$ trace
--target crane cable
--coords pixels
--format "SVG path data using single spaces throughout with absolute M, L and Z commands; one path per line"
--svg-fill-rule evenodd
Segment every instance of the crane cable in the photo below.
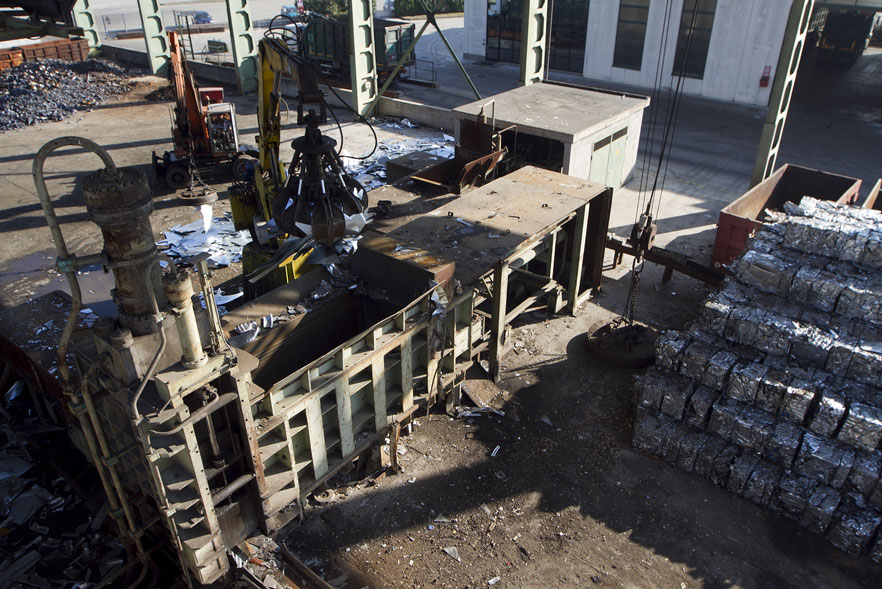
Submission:
M 648 242 L 642 237 L 651 230 L 654 218 L 658 218 L 673 140 L 682 102 L 683 79 L 692 44 L 700 0 L 692 0 L 693 6 L 683 55 L 675 74 L 678 78 L 675 88 L 671 94 L 671 101 L 666 112 L 664 129 L 653 181 L 648 198 L 645 197 L 648 186 L 648 169 L 644 168 L 645 174 L 641 181 L 641 189 L 635 216 L 643 209 L 643 214 L 638 220 L 634 228 L 636 254 L 632 263 L 631 280 L 624 311 L 624 319 L 631 325 L 635 313 L 641 273 L 645 265 L 644 254 Z M 660 55 L 657 65 L 653 98 L 657 98 L 661 85 L 661 73 L 667 51 L 667 33 L 671 16 L 672 0 L 667 0 L 665 14 L 665 29 L 662 36 Z M 650 126 L 651 124 L 650 139 L 644 157 L 644 164 L 649 160 L 649 152 L 654 144 L 656 115 L 651 111 Z M 653 215 L 653 204 L 656 210 Z M 661 186 L 658 185 L 661 176 Z

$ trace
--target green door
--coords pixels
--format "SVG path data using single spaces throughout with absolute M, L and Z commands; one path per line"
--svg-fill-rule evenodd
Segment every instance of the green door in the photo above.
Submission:
M 611 137 L 607 137 L 594 144 L 589 173 L 589 180 L 601 184 L 606 184 L 606 179 L 610 153 Z
M 605 182 L 605 186 L 615 187 L 619 187 L 622 182 L 625 149 L 627 140 L 627 127 L 612 135 L 609 153 Z

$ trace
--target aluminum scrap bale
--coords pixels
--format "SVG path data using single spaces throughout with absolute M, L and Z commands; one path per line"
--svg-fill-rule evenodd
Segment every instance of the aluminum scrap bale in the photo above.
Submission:
M 794 464 L 794 470 L 810 479 L 819 481 L 826 485 L 830 484 L 842 460 L 843 454 L 843 448 L 831 440 L 817 436 L 811 433 L 806 433 L 803 437 L 802 444 Z
M 788 247 L 810 254 L 827 255 L 835 254 L 839 240 L 839 233 L 842 229 L 841 223 L 826 221 L 812 218 L 798 217 L 788 219 L 785 235 L 785 241 Z
M 676 375 L 672 375 L 664 392 L 660 408 L 662 413 L 676 420 L 681 420 L 688 400 L 692 394 L 696 386 L 692 381 Z
M 838 374 L 842 375 L 847 374 L 854 352 L 854 346 L 848 342 L 838 338 L 833 341 L 828 353 L 826 361 L 824 365 L 824 369 L 833 374 Z
M 726 339 L 743 345 L 750 346 L 755 345 L 759 336 L 758 327 L 764 320 L 762 311 L 748 306 L 738 306 L 732 310 L 726 325 L 725 332 Z
M 861 452 L 856 455 L 855 460 L 847 481 L 847 489 L 855 491 L 868 500 L 882 476 L 882 457 L 878 452 L 871 454 Z
M 687 434 L 681 438 L 679 446 L 676 465 L 680 468 L 688 472 L 692 472 L 697 458 L 702 448 L 710 438 L 706 433 L 689 429 Z
M 754 469 L 742 492 L 742 496 L 756 504 L 763 506 L 769 506 L 776 493 L 781 476 L 780 470 L 773 465 L 763 460 L 759 460 Z
M 778 255 L 760 252 L 753 249 L 745 252 L 736 265 L 734 271 L 739 280 L 744 284 L 770 294 L 779 294 L 782 281 L 787 281 L 789 290 L 789 284 L 794 276 L 789 264 Z
M 845 419 L 837 437 L 839 441 L 864 450 L 871 453 L 878 448 L 882 437 L 882 410 L 865 403 L 855 402 L 849 406 Z
M 777 421 L 773 431 L 765 446 L 764 455 L 767 460 L 784 468 L 789 469 L 792 465 L 794 461 L 801 442 L 804 431 L 800 426 L 784 421 Z
M 632 444 L 634 448 L 657 456 L 661 454 L 663 444 L 670 433 L 674 428 L 674 424 L 670 419 L 647 410 L 642 409 L 638 409 L 636 417 Z
M 693 466 L 693 472 L 707 479 L 711 479 L 713 475 L 715 461 L 717 457 L 727 445 L 725 441 L 718 437 L 709 435 L 704 444 L 699 448 Z
M 882 565 L 882 534 L 877 534 L 875 541 L 871 545 L 869 551 L 869 557 L 875 562 Z
M 785 472 L 780 479 L 775 499 L 770 506 L 775 510 L 797 519 L 803 514 L 807 505 L 817 486 L 815 482 L 794 473 Z
M 814 416 L 810 419 L 809 430 L 816 434 L 826 437 L 831 437 L 841 422 L 846 411 L 845 397 L 837 393 L 829 391 L 825 391 L 819 395 L 818 403 L 815 407 Z
M 774 417 L 762 411 L 748 406 L 736 417 L 732 430 L 731 437 L 732 442 L 750 451 L 758 454 L 762 452 L 773 433 L 775 424 Z
M 775 368 L 769 367 L 759 384 L 754 402 L 755 406 L 762 410 L 772 414 L 778 413 L 790 382 L 791 378 L 785 371 Z
M 708 432 L 730 442 L 733 429 L 737 418 L 744 409 L 744 405 L 741 403 L 732 399 L 724 398 L 715 402 L 712 408 L 707 430 Z
M 835 312 L 845 316 L 858 318 L 865 317 L 867 312 L 871 307 L 870 301 L 874 299 L 878 299 L 879 293 L 869 289 L 861 285 L 852 283 L 846 285 L 841 291 L 836 303 Z M 878 321 L 878 316 L 870 318 Z
M 786 388 L 784 394 L 779 411 L 779 415 L 784 419 L 799 424 L 804 423 L 809 409 L 814 398 L 815 394 L 813 390 L 814 383 L 798 378 L 793 378 Z
M 726 350 L 719 350 L 709 358 L 705 371 L 701 379 L 701 383 L 710 388 L 717 391 L 723 391 L 732 368 L 738 360 L 738 356 L 735 354 Z
M 726 487 L 730 473 L 731 467 L 735 460 L 740 456 L 741 452 L 740 448 L 733 444 L 727 444 L 714 458 L 711 470 L 710 479 L 713 483 L 720 487 Z
M 662 333 L 656 341 L 656 356 L 658 365 L 671 371 L 678 372 L 680 367 L 680 360 L 683 353 L 686 348 L 690 343 L 692 339 L 687 335 L 673 330 Z
M 818 486 L 814 490 L 806 503 L 805 509 L 802 515 L 801 522 L 803 526 L 816 533 L 823 534 L 831 524 L 835 512 L 841 501 L 841 495 L 836 491 L 823 486 Z
M 795 321 L 785 316 L 775 313 L 768 312 L 763 314 L 758 318 L 756 339 L 753 344 L 759 351 L 775 356 L 786 357 L 790 351 L 791 335 L 797 326 Z
M 882 268 L 882 231 L 875 229 L 871 229 L 868 234 L 866 244 L 859 262 L 871 268 L 877 269 Z
M 882 522 L 882 516 L 874 511 L 860 508 L 848 501 L 841 507 L 827 533 L 828 540 L 838 548 L 850 554 L 857 555 L 863 552 L 870 543 Z
M 791 299 L 807 306 L 811 305 L 813 296 L 812 292 L 815 282 L 820 279 L 821 271 L 819 268 L 805 266 L 798 269 L 794 275 L 790 291 L 790 295 Z
M 812 286 L 812 292 L 810 302 L 815 308 L 830 313 L 835 309 L 840 295 L 846 285 L 833 274 L 829 272 L 821 272 L 817 280 Z
M 823 368 L 827 361 L 829 353 L 835 339 L 830 333 L 817 328 L 811 325 L 800 325 L 790 332 L 790 349 L 789 353 L 793 358 L 802 363 Z
M 860 345 L 853 347 L 853 353 L 847 369 L 845 375 L 849 378 L 858 382 L 876 385 L 882 375 L 882 355 L 868 349 Z
M 667 389 L 670 375 L 659 371 L 652 371 L 644 375 L 640 380 L 638 387 L 638 406 L 645 409 L 655 412 L 659 411 L 664 394 Z
M 765 377 L 769 370 L 769 366 L 753 362 L 748 362 L 740 361 L 733 368 L 730 375 L 726 389 L 727 396 L 745 403 L 752 404 L 755 400 L 763 378 Z
M 728 298 L 717 293 L 705 300 L 699 313 L 698 322 L 704 330 L 719 336 L 725 335 L 725 327 L 733 307 L 731 302 Z
M 702 430 L 707 427 L 708 422 L 714 402 L 719 398 L 719 394 L 704 386 L 698 386 L 689 399 L 683 419 L 686 424 L 695 429 Z
M 842 489 L 845 485 L 850 473 L 853 468 L 856 457 L 856 451 L 846 448 L 843 449 L 839 465 L 834 472 L 830 482 L 830 486 L 836 489 Z
M 661 446 L 660 457 L 672 465 L 676 465 L 678 460 L 681 443 L 690 434 L 692 430 L 680 423 L 675 423 L 673 427 L 663 441 Z
M 702 377 L 706 369 L 711 356 L 715 353 L 714 349 L 705 343 L 698 341 L 693 341 L 682 353 L 680 361 L 680 374 L 698 383 L 702 382 Z
M 737 494 L 742 495 L 749 479 L 759 461 L 759 457 L 750 453 L 742 453 L 731 462 L 727 486 L 729 490 Z

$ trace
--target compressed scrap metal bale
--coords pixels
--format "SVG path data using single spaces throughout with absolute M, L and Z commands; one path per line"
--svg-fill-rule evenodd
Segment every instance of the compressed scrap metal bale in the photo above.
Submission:
M 771 505 L 773 509 L 791 517 L 800 518 L 804 512 L 817 487 L 817 483 L 795 473 L 785 472 L 782 476 L 779 483 L 775 501 Z
M 775 356 L 786 357 L 789 353 L 792 339 L 791 335 L 797 327 L 796 321 L 778 313 L 766 312 L 758 317 L 757 335 L 753 345 L 762 352 Z
M 752 407 L 745 407 L 741 413 L 736 417 L 731 433 L 731 441 L 741 447 L 758 454 L 762 452 L 774 432 L 775 420 L 773 416 Z
M 832 344 L 828 352 L 826 363 L 824 365 L 825 370 L 833 374 L 847 374 L 854 352 L 854 346 L 848 342 L 841 339 L 835 339 Z
M 742 362 L 736 363 L 731 372 L 726 390 L 727 396 L 742 402 L 750 404 L 754 403 L 759 389 L 763 379 L 769 371 L 769 367 L 765 365 L 753 362 Z
M 839 441 L 862 449 L 868 452 L 872 452 L 878 448 L 882 437 L 882 410 L 858 401 L 849 406 L 846 417 L 837 437 Z
M 872 544 L 869 550 L 869 557 L 875 562 L 882 565 L 882 534 L 877 534 L 875 541 Z
M 733 444 L 727 444 L 715 457 L 711 468 L 710 479 L 716 485 L 722 487 L 726 487 L 730 473 L 731 467 L 735 460 L 740 456 L 741 452 L 740 448 Z
M 814 415 L 810 420 L 809 429 L 814 433 L 826 437 L 831 437 L 842 421 L 846 408 L 845 397 L 835 392 L 825 391 L 820 396 L 814 411 Z
M 806 503 L 801 520 L 802 525 L 815 532 L 820 534 L 825 532 L 832 522 L 835 512 L 841 501 L 841 495 L 836 491 L 823 486 L 817 486 Z
M 788 470 L 792 465 L 800 445 L 804 431 L 800 426 L 784 421 L 778 421 L 775 425 L 773 432 L 766 444 L 764 455 L 767 460 Z
M 713 404 L 719 397 L 718 393 L 704 386 L 699 386 L 694 392 L 689 399 L 683 419 L 686 424 L 695 429 L 702 430 L 707 427 Z
M 882 474 L 882 456 L 877 452 L 872 454 L 862 453 L 858 453 L 855 458 L 854 463 L 847 481 L 847 489 L 854 491 L 862 495 L 865 499 L 869 499 L 879 481 Z
M 638 406 L 651 411 L 658 412 L 670 379 L 670 375 L 659 371 L 651 371 L 644 375 L 640 380 L 638 398 Z
M 664 392 L 660 408 L 662 413 L 676 420 L 682 419 L 686 404 L 695 389 L 695 384 L 689 380 L 673 374 Z
M 779 469 L 765 461 L 759 460 L 754 469 L 742 492 L 742 497 L 762 506 L 768 506 L 774 497 L 781 477 L 781 473 Z
M 823 331 L 811 325 L 798 325 L 792 331 L 790 337 L 790 355 L 798 361 L 804 364 L 824 368 L 835 338 L 828 331 Z
M 681 439 L 679 445 L 676 465 L 680 468 L 688 472 L 692 472 L 694 468 L 696 460 L 701 450 L 710 438 L 706 433 L 698 431 L 689 430 L 687 434 Z
M 749 306 L 738 306 L 732 310 L 728 318 L 725 330 L 725 337 L 729 340 L 743 345 L 750 346 L 755 345 L 759 336 L 759 325 L 765 321 L 764 312 Z
M 741 403 L 732 399 L 724 398 L 714 403 L 707 429 L 709 433 L 717 436 L 727 441 L 731 440 L 732 431 L 738 417 L 744 409 L 744 405 Z
M 860 508 L 848 501 L 841 507 L 827 533 L 827 538 L 839 549 L 854 555 L 860 554 L 871 542 L 882 521 L 882 516 L 874 511 Z
M 790 382 L 791 378 L 785 371 L 775 368 L 770 367 L 759 383 L 754 404 L 757 407 L 769 413 L 774 414 L 778 413 Z
M 842 463 L 845 452 L 842 446 L 831 440 L 817 436 L 811 433 L 806 433 L 803 437 L 802 443 L 793 468 L 799 473 L 811 479 L 830 485 Z
M 731 491 L 739 495 L 743 494 L 749 479 L 760 460 L 756 455 L 747 453 L 742 453 L 733 460 L 731 464 L 727 484 L 727 488 Z
M 686 347 L 681 356 L 679 370 L 680 374 L 696 382 L 700 383 L 709 361 L 711 357 L 715 352 L 714 348 L 703 342 L 698 341 L 694 341 Z
M 715 460 L 726 447 L 726 442 L 720 438 L 715 436 L 709 436 L 705 443 L 699 449 L 694 462 L 693 471 L 697 474 L 708 479 L 713 477 Z
M 738 359 L 737 355 L 725 350 L 718 351 L 709 358 L 706 368 L 701 380 L 701 383 L 710 388 L 717 391 L 724 391 L 729 374 Z
M 725 333 L 725 327 L 733 308 L 733 302 L 721 293 L 715 293 L 705 301 L 699 313 L 699 317 L 698 322 L 704 330 L 718 336 L 723 336 Z
M 741 282 L 761 291 L 786 297 L 790 291 L 790 287 L 794 274 L 794 270 L 789 263 L 778 256 L 752 250 L 745 253 L 735 267 L 735 274 Z
M 681 357 L 685 349 L 690 343 L 691 339 L 688 335 L 675 331 L 668 331 L 661 334 L 656 342 L 656 353 L 657 363 L 661 368 L 673 371 L 678 372 Z
M 638 409 L 632 441 L 632 445 L 637 449 L 657 456 L 661 455 L 663 445 L 674 428 L 674 423 L 668 418 L 643 409 Z
M 798 378 L 794 378 L 785 389 L 779 413 L 782 418 L 798 424 L 804 423 L 815 395 L 813 390 L 814 384 L 810 381 Z
M 882 355 L 872 350 L 869 344 L 862 344 L 854 345 L 852 357 L 846 372 L 847 377 L 858 382 L 874 385 L 879 381 L 882 374 Z

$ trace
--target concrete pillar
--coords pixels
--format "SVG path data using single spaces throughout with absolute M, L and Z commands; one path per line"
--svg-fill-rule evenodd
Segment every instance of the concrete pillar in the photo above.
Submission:
M 230 33 L 233 59 L 237 72 L 237 84 L 241 92 L 250 92 L 257 88 L 258 61 L 257 56 L 257 44 L 255 40 L 253 24 L 250 13 L 250 0 L 226 0 L 226 4 Z
M 138 7 L 141 19 L 148 58 L 152 73 L 158 75 L 165 75 L 168 70 L 170 57 L 168 41 L 162 18 L 158 0 L 138 0 Z
M 755 186 L 773 173 L 789 109 L 791 97 L 795 86 L 800 60 L 814 5 L 814 0 L 793 0 L 777 66 L 769 103 L 769 107 L 751 180 L 751 187 Z
M 375 49 L 373 23 L 373 0 L 349 0 L 350 10 L 348 25 L 352 46 L 350 61 L 353 109 L 364 116 L 377 94 L 377 83 Z
M 523 0 L 521 39 L 520 81 L 524 85 L 529 85 L 541 82 L 544 78 L 545 58 L 547 50 L 547 41 L 546 26 L 548 10 L 548 0 Z
M 102 46 L 95 20 L 92 12 L 90 0 L 77 0 L 72 9 L 74 21 L 75 25 L 83 29 L 84 35 L 88 42 L 90 47 L 95 48 Z

